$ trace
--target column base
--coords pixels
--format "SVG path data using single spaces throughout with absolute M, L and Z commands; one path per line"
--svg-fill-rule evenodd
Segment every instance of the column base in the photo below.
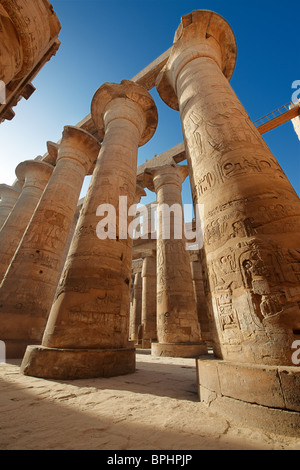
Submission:
M 268 432 L 284 435 L 299 437 L 300 419 L 300 367 L 259 365 L 229 362 L 208 356 L 204 356 L 196 359 L 198 394 L 199 400 L 212 409 L 241 424 L 250 427 L 255 427 Z
M 151 348 L 152 340 L 148 339 L 142 339 L 139 343 L 135 344 L 135 348 L 138 349 L 149 349 Z
M 49 348 L 41 346 L 28 346 L 25 353 L 21 366 L 21 372 L 25 375 L 48 379 L 62 380 L 82 379 L 104 377 L 110 377 L 129 374 L 135 372 L 135 348 L 113 349 L 65 349 Z
M 151 343 L 151 354 L 155 356 L 171 357 L 194 358 L 202 355 L 207 353 L 207 347 L 205 342 L 198 343 Z

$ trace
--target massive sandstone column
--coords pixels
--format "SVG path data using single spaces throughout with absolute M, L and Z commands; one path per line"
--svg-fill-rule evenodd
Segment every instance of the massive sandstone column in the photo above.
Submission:
M 20 195 L 20 190 L 11 186 L 4 184 L 0 184 L 0 230 L 13 208 L 17 200 Z
M 129 339 L 136 344 L 138 341 L 138 331 L 141 324 L 142 299 L 142 281 L 141 272 L 135 272 L 134 279 L 132 289 L 132 305 L 130 310 L 129 335 Z
M 157 343 L 152 343 L 151 349 L 153 354 L 162 356 L 181 357 L 195 357 L 208 351 L 201 339 L 201 334 L 198 321 L 191 273 L 189 253 L 186 249 L 186 243 L 183 229 L 184 225 L 181 192 L 182 184 L 188 173 L 187 166 L 178 166 L 172 165 L 156 169 L 146 170 L 147 185 L 149 189 L 156 192 L 158 205 L 157 212 L 157 317 Z M 174 204 L 175 212 L 179 216 L 178 220 L 170 211 L 170 219 L 167 214 Z
M 183 17 L 175 36 L 173 48 L 167 64 L 158 77 L 157 88 L 162 99 L 171 107 L 180 111 L 189 168 L 194 204 L 205 204 L 205 224 L 204 245 L 214 325 L 214 346 L 216 355 L 228 360 L 255 363 L 291 365 L 291 346 L 300 331 L 300 206 L 298 197 L 275 158 L 252 123 L 228 82 L 233 72 L 236 56 L 236 45 L 233 33 L 227 22 L 217 14 L 209 11 L 195 11 Z
M 151 347 L 151 342 L 157 341 L 156 310 L 156 278 L 157 280 L 156 271 L 156 255 L 155 253 L 150 256 L 146 256 L 143 260 L 142 273 L 142 298 L 141 321 L 143 332 L 142 344 L 143 348 Z
M 79 197 L 84 178 L 97 158 L 101 146 L 96 139 L 85 131 L 71 126 L 65 126 L 63 133 L 62 140 L 58 150 L 55 169 L 25 232 L 0 288 L 0 338 L 5 341 L 7 350 L 7 357 L 23 357 L 27 345 L 41 343 L 47 317 L 51 307 L 65 258 L 65 250 L 77 207 Z
M 196 252 L 191 252 L 190 255 L 191 268 L 193 284 L 196 302 L 197 309 L 198 319 L 200 325 L 202 340 L 209 341 L 211 337 L 209 325 L 209 321 L 207 311 L 207 305 L 204 290 L 202 271 L 202 267 L 201 262 L 199 258 L 199 254 Z
M 31 161 L 25 161 L 19 164 L 16 169 L 16 174 L 19 181 L 24 181 L 23 189 L 14 207 L 9 216 L 6 220 L 0 232 L 0 282 L 1 282 L 11 261 L 37 205 L 54 168 L 50 164 L 38 161 L 29 160 Z
M 135 202 L 136 186 L 137 155 L 138 147 L 146 143 L 154 134 L 157 123 L 157 111 L 152 97 L 143 87 L 128 81 L 122 81 L 121 84 L 104 84 L 97 91 L 92 102 L 92 116 L 98 130 L 104 137 L 101 149 L 76 229 L 65 266 L 44 334 L 42 346 L 29 346 L 23 359 L 22 370 L 24 374 L 52 378 L 76 378 L 118 375 L 135 372 L 135 350 L 128 341 L 128 328 L 132 250 L 132 241 L 119 225 L 119 215 L 122 216 L 122 224 L 129 222 L 118 205 L 123 203 L 118 196 L 127 196 L 126 210 Z M 118 217 L 111 221 L 109 236 L 100 240 L 97 228 L 105 212 L 112 214 L 115 209 Z M 116 236 L 112 233 L 115 225 Z

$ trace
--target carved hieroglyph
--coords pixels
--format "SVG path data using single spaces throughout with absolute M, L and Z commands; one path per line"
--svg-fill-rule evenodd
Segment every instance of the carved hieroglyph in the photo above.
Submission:
M 186 248 L 184 233 L 183 229 L 184 225 L 181 195 L 182 184 L 188 173 L 187 166 L 179 166 L 171 165 L 164 168 L 145 170 L 148 180 L 148 188 L 156 192 L 158 206 L 157 253 L 157 333 L 158 343 L 152 343 L 152 352 L 159 355 L 192 357 L 206 352 L 207 348 L 201 340 L 200 328 L 197 316 L 196 305 L 193 288 L 189 254 Z M 180 228 L 180 233 L 175 230 Z M 166 207 L 166 212 L 162 209 Z M 168 212 L 170 209 L 170 218 Z
M 25 374 L 47 377 L 69 377 L 74 378 L 132 373 L 135 368 L 135 350 L 128 341 L 128 328 L 130 297 L 130 286 L 132 251 L 132 240 L 128 236 L 121 238 L 119 231 L 119 196 L 127 196 L 128 208 L 135 202 L 136 192 L 137 151 L 139 145 L 145 144 L 154 134 L 157 123 L 157 110 L 151 95 L 142 87 L 126 80 L 118 84 L 104 84 L 97 91 L 92 102 L 92 115 L 96 126 L 104 137 L 101 149 L 79 219 L 64 269 L 46 327 L 41 348 L 28 348 L 23 361 L 22 369 Z M 117 238 L 98 239 L 96 231 L 100 219 L 97 215 L 97 209 L 104 204 L 109 204 L 117 210 Z M 58 362 L 53 366 L 54 358 L 49 365 L 49 357 L 56 358 Z
M 2 226 L 12 210 L 20 194 L 20 190 L 11 186 L 4 184 L 0 184 L 0 231 L 2 227 Z
M 173 108 L 179 110 L 185 140 L 194 204 L 204 204 L 205 216 L 204 246 L 209 289 L 207 293 L 211 301 L 214 332 L 215 352 L 224 359 L 271 364 L 291 365 L 291 346 L 300 327 L 300 205 L 298 197 L 275 158 L 252 123 L 229 83 L 234 67 L 236 55 L 236 45 L 233 33 L 227 22 L 216 13 L 199 10 L 183 17 L 175 36 L 173 48 L 168 62 L 158 78 L 157 89 L 162 99 Z
M 50 310 L 65 257 L 64 254 L 84 178 L 88 173 L 98 156 L 100 148 L 98 141 L 85 131 L 71 126 L 65 126 L 63 133 L 62 140 L 58 151 L 55 168 L 51 177 L 12 261 L 9 269 L 6 274 L 0 289 L 1 304 L 0 309 L 0 337 L 6 342 L 7 352 L 7 357 L 23 357 L 27 345 L 41 343 L 47 317 Z
M 53 171 L 53 166 L 47 163 L 30 160 L 19 164 L 16 169 L 16 174 L 19 181 L 25 181 L 20 195 L 13 209 L 1 229 L 0 234 L 0 282 L 1 282 L 12 259 L 36 207 Z

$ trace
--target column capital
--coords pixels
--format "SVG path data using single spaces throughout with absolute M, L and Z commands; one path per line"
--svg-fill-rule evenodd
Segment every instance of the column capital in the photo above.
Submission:
M 16 168 L 15 172 L 19 181 L 24 181 L 24 185 L 23 188 L 29 187 L 29 186 L 38 188 L 43 190 L 49 179 L 55 167 L 45 162 L 32 160 L 28 160 L 20 163 Z
M 45 157 L 43 161 L 53 165 L 57 164 L 56 163 L 58 154 L 59 144 L 55 143 L 51 141 L 47 141 L 46 144 L 48 152 L 48 155 Z
M 120 118 L 129 120 L 135 124 L 139 129 L 141 134 L 139 145 L 140 147 L 150 140 L 154 134 L 157 126 L 158 118 L 157 108 L 153 99 L 146 89 L 140 85 L 124 79 L 120 84 L 110 83 L 103 84 L 96 92 L 93 98 L 91 106 L 91 112 L 92 118 L 98 130 L 100 136 L 103 138 L 107 121 L 114 119 Z M 108 112 L 112 110 L 112 104 L 116 99 L 118 107 L 112 115 L 107 116 Z M 141 113 L 132 112 L 139 110 Z M 139 106 L 133 106 L 134 104 Z
M 16 201 L 20 194 L 21 190 L 12 186 L 11 186 L 4 184 L 0 184 L 0 197 L 1 203 L 8 201 Z
M 64 158 L 68 158 L 77 161 L 85 168 L 86 174 L 91 174 L 100 151 L 101 146 L 98 140 L 88 132 L 77 127 L 68 125 L 64 127 L 61 142 L 58 149 L 57 162 Z
M 137 205 L 140 201 L 142 197 L 147 195 L 146 192 L 143 187 L 137 184 L 136 187 L 135 202 Z
M 231 28 L 225 19 L 218 14 L 214 12 L 206 10 L 196 10 L 180 18 L 181 22 L 175 34 L 173 47 L 170 55 L 168 61 L 158 76 L 156 84 L 157 90 L 162 100 L 173 109 L 179 110 L 178 100 L 176 93 L 176 80 L 178 75 L 182 70 L 186 64 L 196 59 L 205 57 L 214 60 L 218 65 L 227 79 L 230 80 L 234 70 L 236 61 L 237 50 L 235 37 Z
M 156 193 L 160 187 L 166 184 L 172 184 L 177 185 L 180 189 L 182 184 L 188 175 L 189 174 L 187 165 L 177 165 L 173 164 L 145 170 L 145 174 L 144 181 L 148 189 Z

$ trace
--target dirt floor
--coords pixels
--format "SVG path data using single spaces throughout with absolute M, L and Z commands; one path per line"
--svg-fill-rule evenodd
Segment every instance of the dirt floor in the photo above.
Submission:
M 196 390 L 196 378 L 195 361 L 190 359 L 156 358 L 151 356 L 148 351 L 142 351 L 137 354 L 137 370 L 134 374 L 106 379 L 97 379 L 70 381 L 52 381 L 24 376 L 19 373 L 20 361 L 12 361 L 0 365 L 0 450 L 7 450 L 231 450 L 300 450 L 300 439 L 283 437 L 264 433 L 258 430 L 242 427 L 213 412 L 203 404 L 199 403 Z

